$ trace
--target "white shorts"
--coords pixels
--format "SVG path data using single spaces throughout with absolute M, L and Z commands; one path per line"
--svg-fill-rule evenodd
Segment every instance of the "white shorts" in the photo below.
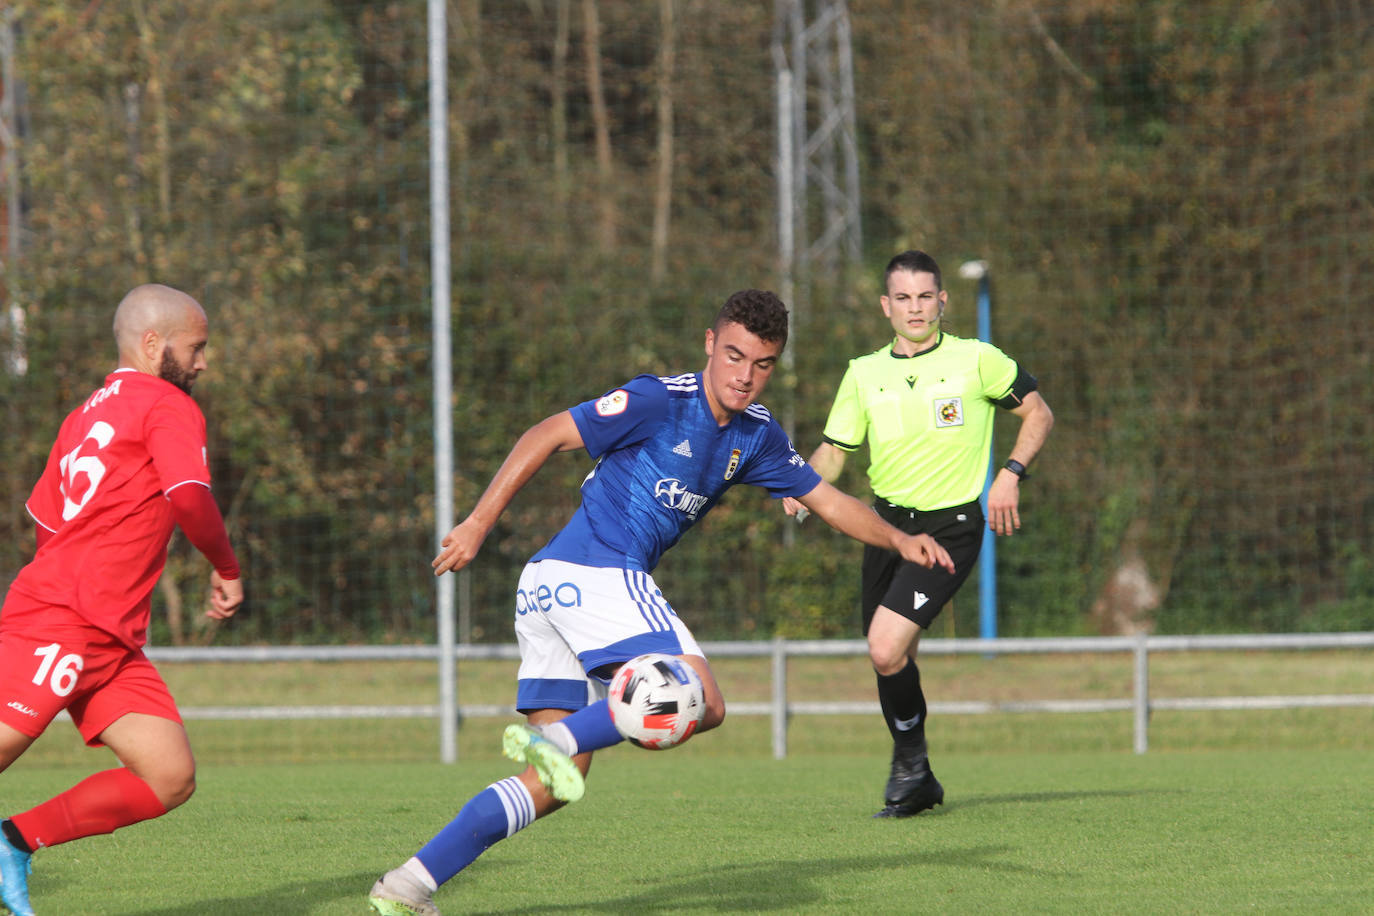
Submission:
M 619 664 L 646 652 L 661 652 L 673 655 L 703 655 L 698 643 L 671 607 L 650 574 L 625 569 L 588 567 L 550 559 L 526 564 L 516 593 L 515 628 L 521 654 L 516 705 L 521 712 L 544 708 L 577 710 L 604 696 L 607 683 Z

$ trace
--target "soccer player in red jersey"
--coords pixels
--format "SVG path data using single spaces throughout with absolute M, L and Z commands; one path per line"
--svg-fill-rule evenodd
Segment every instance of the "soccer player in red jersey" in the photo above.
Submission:
M 174 524 L 212 564 L 209 618 L 232 617 L 244 599 L 239 566 L 210 488 L 204 416 L 190 394 L 195 379 L 206 368 L 207 318 L 199 303 L 184 292 L 151 283 L 131 290 L 118 305 L 113 322 L 120 366 L 62 424 L 45 468 L 25 507 L 36 522 L 37 553 L 12 582 L 0 613 L 0 772 L 14 762 L 65 708 L 89 746 L 107 745 L 124 766 L 96 774 L 44 803 L 0 822 L 0 900 L 16 916 L 33 914 L 26 885 L 33 851 L 112 830 L 163 814 L 185 802 L 195 790 L 195 766 L 188 739 L 170 692 L 143 652 L 150 615 L 150 593 L 161 574 Z

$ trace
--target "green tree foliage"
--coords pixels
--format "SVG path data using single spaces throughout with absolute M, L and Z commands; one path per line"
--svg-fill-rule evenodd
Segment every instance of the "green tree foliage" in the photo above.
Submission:
M 398 42 L 413 42 L 420 25 L 364 9 L 353 23 L 326 3 L 36 5 L 25 12 L 21 60 L 33 123 L 23 149 L 31 236 L 20 269 L 28 314 L 30 369 L 22 382 L 47 396 L 24 404 L 33 442 L 49 437 L 58 417 L 111 367 L 110 315 L 123 291 L 152 278 L 197 294 L 212 317 L 211 367 L 197 391 L 210 423 L 215 484 L 254 591 L 248 617 L 237 629 L 260 635 L 356 636 L 378 624 L 376 595 L 401 592 L 405 608 L 412 577 L 391 562 L 400 545 L 423 554 L 430 510 L 416 495 L 384 506 L 375 497 L 403 481 L 417 495 L 430 466 L 425 368 L 429 358 L 425 275 L 406 263 L 424 264 L 422 197 L 387 198 L 398 173 L 412 173 L 420 118 L 400 104 L 361 108 L 365 71 Z M 175 544 L 167 575 L 197 603 L 205 572 L 184 544 Z M 358 31 L 377 39 L 361 65 Z M 424 99 L 420 82 L 410 97 Z
M 994 337 L 1038 373 L 1060 420 L 1036 481 L 1027 488 L 1031 535 L 1004 543 L 1003 609 L 1013 626 L 1058 607 L 1051 627 L 1157 625 L 1176 632 L 1208 628 L 1293 628 L 1316 603 L 1349 593 L 1337 545 L 1369 542 L 1370 487 L 1355 467 L 1374 440 L 1370 403 L 1368 294 L 1358 288 L 1372 267 L 1365 244 L 1373 213 L 1362 202 L 1374 179 L 1369 141 L 1371 19 L 1366 10 L 1338 5 L 1168 2 L 1122 3 L 1091 1 L 1046 5 L 950 6 L 888 19 L 889 29 L 863 32 L 860 97 L 872 142 L 869 175 L 897 239 L 938 252 L 989 258 L 997 286 Z M 1134 608 L 1116 576 L 1128 567 L 1145 569 L 1153 595 Z M 907 69 L 885 65 L 905 48 L 921 48 L 922 60 Z
M 993 264 L 995 340 L 1037 374 L 1060 423 L 1023 497 L 1024 533 L 999 543 L 1002 632 L 1016 634 L 1151 626 L 1171 630 L 1374 627 L 1366 550 L 1371 534 L 1370 260 L 1374 17 L 1360 5 L 1163 0 L 939 3 L 870 0 L 851 9 L 868 255 L 860 270 L 814 277 L 794 332 L 794 371 L 777 377 L 764 402 L 794 419 L 799 448 L 813 447 L 846 359 L 885 344 L 888 329 L 877 307 L 881 264 L 901 247 L 925 247 L 946 266 L 954 332 L 973 334 L 973 289 L 955 273 L 964 257 Z M 9 301 L 24 308 L 27 373 L 0 373 L 10 430 L 0 571 L 12 576 L 32 542 L 22 505 L 59 418 L 113 366 L 109 322 L 115 302 L 134 283 L 158 279 L 197 294 L 212 316 L 211 367 L 196 390 L 210 422 L 212 473 L 251 587 L 246 615 L 218 632 L 197 624 L 205 565 L 178 537 L 159 598 L 159 638 L 179 640 L 430 640 L 433 548 L 426 24 L 423 5 L 361 0 L 15 3 L 22 96 L 22 256 L 4 272 Z M 650 284 L 660 28 L 658 4 L 595 0 L 613 179 L 608 193 L 598 163 L 581 0 L 450 1 L 448 45 L 458 513 L 470 507 L 518 434 L 536 420 L 636 374 L 698 368 L 703 330 L 723 297 L 741 286 L 776 287 L 772 5 L 677 2 L 672 231 L 663 283 Z M 859 548 L 816 523 L 785 533 L 781 511 L 760 493 L 735 491 L 665 562 L 657 577 L 700 636 L 854 635 Z M 557 456 L 511 507 L 470 572 L 474 639 L 509 640 L 510 592 L 521 564 L 573 510 L 587 456 Z M 595 243 L 604 193 L 614 194 L 615 247 Z M 948 623 L 960 636 L 974 633 L 972 584 Z M 863 495 L 862 455 L 840 483 Z M 999 426 L 998 454 L 1006 453 L 1015 423 Z

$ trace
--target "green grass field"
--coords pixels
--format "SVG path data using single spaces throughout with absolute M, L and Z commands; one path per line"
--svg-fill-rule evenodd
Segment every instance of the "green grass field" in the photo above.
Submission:
M 815 755 L 781 760 L 691 754 L 689 746 L 663 755 L 617 748 L 597 760 L 587 799 L 498 845 L 437 895 L 446 913 L 590 913 L 601 912 L 972 913 L 1368 913 L 1374 900 L 1370 819 L 1374 758 L 1359 752 L 951 755 L 938 762 L 949 800 L 933 812 L 900 822 L 871 820 L 885 761 L 874 755 Z M 362 914 L 366 890 L 379 872 L 403 860 L 444 823 L 468 795 L 511 769 L 485 758 L 457 764 L 319 764 L 205 768 L 197 798 L 164 819 L 39 853 L 30 891 L 40 914 Z M 16 769 L 5 777 L 8 801 L 37 800 L 85 771 Z
M 939 717 L 931 721 L 932 760 L 948 792 L 945 806 L 909 820 L 873 821 L 888 761 L 877 717 L 800 717 L 792 724 L 788 759 L 771 759 L 767 718 L 742 716 L 676 750 L 659 754 L 621 746 L 597 757 L 586 799 L 495 847 L 435 898 L 445 913 L 751 912 L 806 913 L 1374 913 L 1374 711 L 1358 709 L 1173 713 L 1155 716 L 1149 755 L 1131 754 L 1130 714 L 1042 714 Z M 364 914 L 366 891 L 380 872 L 406 859 L 480 788 L 515 771 L 495 750 L 504 721 L 483 718 L 461 728 L 458 764 L 439 765 L 434 723 L 423 720 L 384 722 L 189 722 L 201 766 L 197 797 L 165 818 L 38 853 L 30 889 L 39 914 Z M 289 673 L 204 665 L 167 673 L 183 705 L 291 696 L 298 702 L 425 702 L 428 673 L 403 669 L 292 666 Z M 1175 681 L 1180 696 L 1219 680 L 1227 692 L 1335 692 L 1368 689 L 1367 659 L 1337 655 L 1296 660 L 1321 670 L 1275 672 L 1276 658 L 1262 652 L 1250 660 L 1235 655 L 1156 676 L 1152 690 Z M 1004 660 L 932 660 L 926 687 L 935 699 L 984 689 L 1041 697 L 1121 692 L 1118 674 L 1031 658 L 1021 667 Z M 69 725 L 60 723 L 0 779 L 0 812 L 22 810 L 112 762 L 107 752 L 81 748 Z M 488 702 L 509 691 L 508 673 L 467 685 L 465 702 Z M 720 665 L 728 696 L 755 699 L 757 675 Z M 797 677 L 800 689 L 839 688 L 846 667 Z

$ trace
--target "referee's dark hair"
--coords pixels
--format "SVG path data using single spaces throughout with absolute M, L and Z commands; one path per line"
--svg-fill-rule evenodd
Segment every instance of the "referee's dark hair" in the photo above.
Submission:
M 917 250 L 907 250 L 893 257 L 889 262 L 884 274 L 885 285 L 891 274 L 897 271 L 906 271 L 914 273 L 926 272 L 933 274 L 938 290 L 943 290 L 942 278 L 940 269 L 934 258 L 924 252 Z

